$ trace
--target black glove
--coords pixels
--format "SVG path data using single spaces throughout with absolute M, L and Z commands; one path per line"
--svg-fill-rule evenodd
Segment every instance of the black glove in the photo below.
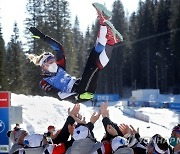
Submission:
M 42 89 L 43 90 L 48 92 L 49 91 L 53 88 L 52 87 L 49 83 L 44 80 L 41 80 L 40 82 L 40 86 Z
M 38 29 L 34 27 L 30 27 L 30 29 L 29 29 L 34 36 L 38 36 L 42 39 L 45 39 L 45 35 Z

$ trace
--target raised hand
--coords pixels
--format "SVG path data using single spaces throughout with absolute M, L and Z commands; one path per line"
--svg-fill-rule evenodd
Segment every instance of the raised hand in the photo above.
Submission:
M 125 135 L 131 133 L 131 130 L 129 126 L 123 123 L 124 124 L 120 124 L 119 127 L 119 128 L 123 135 Z
M 139 129 L 138 127 L 136 131 L 131 124 L 130 126 L 129 124 L 129 126 L 125 124 L 120 124 L 119 127 L 120 130 L 125 137 L 129 137 L 127 136 L 132 135 L 139 133 Z
M 69 107 L 68 111 L 68 115 L 73 117 L 73 118 L 78 116 L 80 108 L 80 104 L 75 104 L 72 110 L 71 111 Z
M 107 109 L 108 105 L 108 102 L 104 103 L 103 102 L 100 108 L 100 111 L 103 118 L 105 117 L 109 117 L 109 110 Z
M 74 119 L 77 123 L 82 124 L 86 124 L 86 120 L 84 116 L 83 118 L 79 113 L 78 116 L 74 117 Z
M 117 136 L 118 134 L 118 133 L 115 128 L 111 125 L 107 125 L 107 128 L 106 129 L 109 134 L 113 136 Z
M 130 129 L 132 134 L 140 133 L 139 132 L 139 128 L 137 128 L 137 130 L 134 129 L 132 125 L 130 125 Z
M 99 118 L 101 114 L 100 110 L 96 115 L 96 112 L 93 113 L 90 119 L 90 122 L 94 124 Z

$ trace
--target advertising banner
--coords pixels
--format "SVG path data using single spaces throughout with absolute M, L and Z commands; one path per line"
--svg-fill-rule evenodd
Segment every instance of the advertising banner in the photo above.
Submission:
M 119 101 L 119 94 L 95 94 L 95 97 L 96 101 L 110 101 L 108 102 L 112 101 L 111 102 Z
M 9 152 L 9 138 L 7 136 L 7 132 L 9 129 L 9 113 L 10 97 L 10 92 L 0 92 L 0 154 L 5 154 Z
M 1 92 L 0 90 L 0 108 L 6 107 L 7 109 L 9 106 L 10 93 L 8 92 Z

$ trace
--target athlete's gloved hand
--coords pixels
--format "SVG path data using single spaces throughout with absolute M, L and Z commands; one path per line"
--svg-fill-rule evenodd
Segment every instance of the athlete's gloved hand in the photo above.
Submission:
M 45 37 L 45 34 L 44 34 L 38 29 L 34 27 L 30 27 L 29 29 L 34 36 L 32 36 L 37 38 L 38 37 L 42 39 L 45 39 L 46 35 Z
M 43 90 L 48 92 L 49 91 L 52 89 L 52 86 L 44 80 L 41 80 L 40 82 L 40 86 Z

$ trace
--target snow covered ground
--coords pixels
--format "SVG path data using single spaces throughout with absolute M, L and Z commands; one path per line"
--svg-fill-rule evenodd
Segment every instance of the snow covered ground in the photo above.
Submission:
M 19 95 L 11 93 L 11 106 L 22 106 L 23 111 L 23 124 L 20 126 L 25 129 L 30 133 L 38 133 L 42 134 L 47 131 L 47 127 L 50 125 L 54 125 L 57 128 L 62 128 L 63 125 L 67 117 L 67 111 L 69 107 L 71 108 L 75 105 L 67 101 L 60 101 L 54 98 L 45 96 L 44 97 L 38 96 L 32 96 Z M 132 125 L 135 129 L 139 128 L 141 136 L 148 138 L 152 136 L 157 133 L 165 137 L 170 137 L 172 127 L 180 122 L 180 118 L 178 112 L 167 109 L 143 108 L 135 109 L 145 114 L 150 116 L 151 122 L 147 123 L 123 114 L 123 113 L 120 109 L 120 102 L 116 103 L 109 103 L 109 107 L 110 119 L 114 122 L 118 124 L 124 123 L 127 124 Z M 90 102 L 85 103 L 81 105 L 80 113 L 86 117 L 86 121 L 88 122 L 92 113 L 99 110 L 99 107 L 92 107 Z M 95 137 L 100 141 L 104 134 L 104 129 L 102 123 L 102 117 L 95 124 L 94 131 Z

